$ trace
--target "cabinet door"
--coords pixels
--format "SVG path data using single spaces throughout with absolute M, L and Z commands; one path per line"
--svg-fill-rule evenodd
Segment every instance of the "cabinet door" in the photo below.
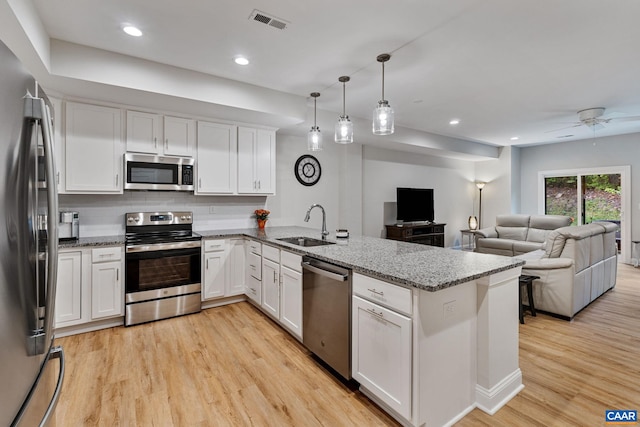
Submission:
M 82 252 L 60 252 L 58 258 L 58 270 L 57 285 L 55 307 L 55 321 L 56 327 L 65 326 L 65 323 L 77 321 L 81 320 L 81 276 Z
M 225 288 L 228 274 L 225 261 L 227 257 L 227 253 L 226 249 L 221 251 L 213 252 L 208 252 L 204 254 L 203 267 L 204 265 L 204 286 L 202 300 L 225 296 Z
M 164 155 L 192 156 L 195 151 L 196 135 L 196 128 L 194 120 L 188 119 L 164 116 Z
M 196 167 L 197 183 L 195 194 L 233 194 L 237 192 L 237 126 L 203 122 L 198 122 L 197 151 L 197 163 Z
M 355 380 L 401 415 L 406 419 L 411 419 L 411 383 L 412 361 L 411 352 L 412 346 L 411 319 L 358 297 L 354 295 L 353 299 L 352 322 L 352 373 Z
M 133 111 L 127 111 L 126 142 L 126 150 L 130 152 L 135 152 L 155 154 L 159 153 L 162 143 L 161 128 L 162 116 L 155 114 Z
M 257 130 L 252 128 L 238 127 L 238 193 L 252 194 L 257 191 L 257 182 L 255 176 L 255 149 L 257 134 Z
M 262 266 L 263 271 L 262 278 L 262 307 L 268 314 L 272 315 L 275 319 L 279 319 L 280 310 L 280 306 L 279 302 L 280 298 L 279 275 L 279 264 L 263 257 Z
M 244 239 L 232 239 L 230 243 L 229 270 L 229 275 L 226 284 L 225 296 L 231 296 L 245 294 L 245 258 Z
M 275 132 L 266 130 L 257 130 L 257 138 L 255 148 L 255 178 L 257 182 L 257 187 L 256 192 L 262 194 L 275 194 L 275 173 L 276 163 Z
M 66 191 L 76 193 L 122 193 L 122 180 L 121 169 L 123 161 L 123 148 L 121 132 L 121 113 L 120 109 L 99 106 L 67 102 L 66 107 L 66 132 L 65 165 Z
M 122 266 L 121 262 L 113 261 L 115 262 L 94 263 L 92 266 L 92 319 L 98 319 L 108 317 L 123 315 L 124 293 L 122 283 Z
M 281 275 L 282 279 L 281 288 L 280 323 L 300 339 L 302 339 L 302 273 L 281 265 Z

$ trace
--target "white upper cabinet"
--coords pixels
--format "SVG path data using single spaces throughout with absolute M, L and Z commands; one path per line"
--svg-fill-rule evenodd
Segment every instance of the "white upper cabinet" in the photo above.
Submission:
M 154 154 L 161 152 L 163 147 L 162 134 L 162 117 L 161 115 L 135 111 L 127 111 L 127 121 L 126 148 L 128 152 L 134 152 Z
M 189 119 L 165 116 L 164 119 L 164 155 L 188 156 L 191 157 L 195 153 L 196 139 L 196 124 L 195 120 Z
M 65 188 L 67 193 L 99 194 L 106 193 L 122 193 L 122 171 L 124 148 L 121 129 L 122 113 L 120 109 L 72 102 L 66 102 L 65 174 Z
M 237 194 L 237 127 L 233 125 L 220 124 L 198 121 L 196 183 L 195 194 L 201 195 L 210 194 Z
M 158 155 L 193 156 L 195 150 L 196 136 L 195 120 L 160 115 L 151 113 L 132 111 L 127 111 L 127 134 L 126 139 L 127 151 L 154 154 Z
M 276 164 L 275 131 L 242 127 L 238 127 L 238 194 L 275 194 L 275 176 Z

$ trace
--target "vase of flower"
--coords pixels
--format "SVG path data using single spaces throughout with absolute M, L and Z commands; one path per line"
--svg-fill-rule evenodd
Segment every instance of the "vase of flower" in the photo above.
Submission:
M 254 211 L 258 226 L 259 229 L 264 229 L 270 213 L 270 211 L 263 209 L 258 209 Z

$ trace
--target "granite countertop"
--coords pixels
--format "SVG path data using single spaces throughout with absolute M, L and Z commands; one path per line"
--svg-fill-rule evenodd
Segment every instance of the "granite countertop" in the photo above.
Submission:
M 347 239 L 337 239 L 332 232 L 327 239 L 337 244 L 312 247 L 302 247 L 277 240 L 284 237 L 295 237 L 300 236 L 320 239 L 321 235 L 319 230 L 301 227 L 268 227 L 262 231 L 256 228 L 203 231 L 196 231 L 205 238 L 250 237 L 301 255 L 307 255 L 349 268 L 358 273 L 408 287 L 414 287 L 429 291 L 435 291 L 457 285 L 489 275 L 524 265 L 524 260 L 502 256 L 456 250 L 363 236 L 353 236 Z
M 107 236 L 87 237 L 78 239 L 70 240 L 61 240 L 58 245 L 59 249 L 64 249 L 80 247 L 99 246 L 113 246 L 124 245 L 125 241 L 125 235 L 115 235 L 113 236 Z

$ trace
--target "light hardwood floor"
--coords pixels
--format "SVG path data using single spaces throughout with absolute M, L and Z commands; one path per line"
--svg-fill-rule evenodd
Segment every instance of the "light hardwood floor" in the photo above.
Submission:
M 56 412 L 57 426 L 276 426 L 380 426 L 397 424 L 361 394 L 338 381 L 310 357 L 305 348 L 247 302 L 206 310 L 201 313 L 128 328 L 120 327 L 58 339 L 56 343 L 64 346 L 67 363 L 65 383 Z M 460 422 L 458 426 L 604 426 L 604 409 L 640 409 L 640 270 L 626 265 L 619 265 L 617 286 L 580 313 L 570 322 L 543 315 L 525 317 L 526 324 L 520 326 L 520 362 L 525 388 L 493 417 L 476 409 Z

